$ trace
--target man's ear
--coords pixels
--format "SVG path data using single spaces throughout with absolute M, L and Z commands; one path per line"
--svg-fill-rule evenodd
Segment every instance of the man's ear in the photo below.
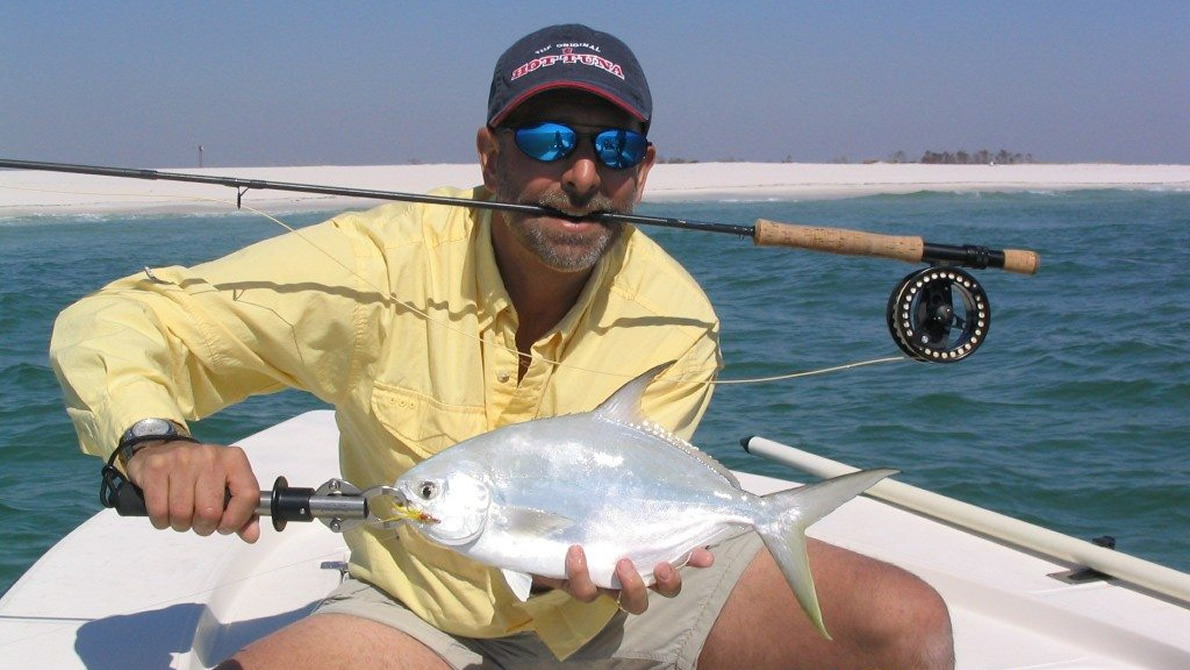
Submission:
M 485 187 L 490 191 L 495 192 L 496 183 L 495 174 L 497 159 L 500 148 L 496 133 L 489 127 L 485 125 L 478 130 L 476 141 L 479 160 Z
M 644 196 L 645 186 L 649 174 L 656 161 L 656 150 L 653 144 L 649 143 L 647 147 L 645 157 L 641 164 L 637 167 L 636 190 L 635 204 L 639 204 Z

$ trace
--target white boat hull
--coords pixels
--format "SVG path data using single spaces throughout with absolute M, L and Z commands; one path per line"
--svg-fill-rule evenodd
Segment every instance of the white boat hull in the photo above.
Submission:
M 24 666 L 52 668 L 208 668 L 247 643 L 306 615 L 338 582 L 347 553 L 341 538 L 321 524 L 290 524 L 282 534 L 265 525 L 259 542 L 250 546 L 233 537 L 201 537 L 154 530 L 144 519 L 124 519 L 107 509 L 81 525 L 43 556 L 0 600 L 0 659 L 20 660 Z M 1190 668 L 1190 610 L 1185 603 L 1110 580 L 1071 585 L 1047 576 L 1072 567 L 868 498 L 852 500 L 809 530 L 811 535 L 905 567 L 938 588 L 950 607 L 956 636 L 957 667 L 965 670 Z M 337 432 L 330 411 L 317 411 L 301 415 L 238 443 L 247 450 L 263 486 L 282 473 L 294 484 L 313 485 L 338 475 Z M 790 482 L 740 473 L 744 487 L 760 492 L 791 486 Z

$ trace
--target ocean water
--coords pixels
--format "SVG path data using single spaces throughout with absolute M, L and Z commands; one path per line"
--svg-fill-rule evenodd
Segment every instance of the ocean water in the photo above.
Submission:
M 922 236 L 933 242 L 1036 249 L 1042 256 L 1042 271 L 1032 278 L 993 270 L 973 271 L 990 298 L 992 321 L 986 344 L 967 360 L 945 365 L 900 361 L 770 383 L 720 387 L 695 441 L 733 468 L 807 481 L 797 473 L 742 452 L 737 441 L 746 435 L 763 435 L 862 467 L 890 466 L 902 470 L 902 480 L 1082 538 L 1113 535 L 1120 550 L 1190 571 L 1190 218 L 1190 192 L 1100 190 L 1044 193 L 923 193 L 820 201 L 696 202 L 645 205 L 641 213 L 744 224 L 759 218 Z M 111 280 L 153 265 L 196 263 L 280 232 L 276 224 L 246 212 L 211 215 L 53 216 L 0 219 L 0 533 L 0 592 L 55 542 L 97 510 L 99 460 L 80 454 L 45 355 L 53 319 L 64 306 Z M 677 256 L 704 286 L 722 316 L 726 379 L 749 378 L 899 356 L 885 323 L 885 305 L 895 284 L 916 266 L 896 261 L 843 257 L 781 249 L 755 248 L 748 240 L 704 232 L 652 229 L 647 232 Z M 245 402 L 197 424 L 203 438 L 228 441 L 320 404 L 302 393 L 286 392 Z M 325 218 L 323 213 L 281 216 L 289 225 L 306 225 Z

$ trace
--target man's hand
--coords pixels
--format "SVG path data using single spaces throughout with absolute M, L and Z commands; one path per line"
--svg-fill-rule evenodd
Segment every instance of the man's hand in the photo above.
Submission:
M 128 462 L 126 468 L 129 479 L 143 490 L 146 509 L 154 527 L 162 529 L 171 527 L 180 532 L 191 530 L 205 537 L 216 531 L 224 535 L 236 532 L 245 542 L 253 543 L 260 537 L 259 519 L 254 513 L 260 497 L 259 485 L 246 456 L 240 448 L 180 441 L 163 441 L 139 449 Z M 227 492 L 231 496 L 224 506 Z
M 646 587 L 630 559 L 621 559 L 616 566 L 616 575 L 623 587 L 619 590 L 599 588 L 591 581 L 585 555 L 581 547 L 576 545 L 569 548 L 566 558 L 567 579 L 534 578 L 536 584 L 566 591 L 574 598 L 583 602 L 591 602 L 601 595 L 606 595 L 616 600 L 622 610 L 631 614 L 643 614 L 648 608 L 648 588 L 652 589 L 663 596 L 673 598 L 681 592 L 681 578 L 677 568 L 663 561 L 654 567 L 654 585 Z M 698 568 L 710 567 L 713 563 L 713 556 L 707 549 L 698 548 L 692 551 L 686 564 Z

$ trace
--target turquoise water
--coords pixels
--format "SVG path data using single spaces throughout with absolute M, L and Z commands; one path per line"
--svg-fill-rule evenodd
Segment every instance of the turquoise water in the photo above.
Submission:
M 1036 249 L 1043 256 L 1042 273 L 1033 277 L 974 270 L 989 296 L 994 318 L 987 343 L 969 359 L 950 365 L 898 362 L 767 384 L 720 387 L 695 441 L 734 468 L 801 479 L 784 468 L 743 453 L 737 441 L 746 435 L 760 434 L 860 466 L 900 468 L 902 480 L 1083 538 L 1114 535 L 1123 551 L 1190 571 L 1190 460 L 1184 452 L 1190 433 L 1190 192 L 1102 191 L 1004 194 L 923 193 L 810 202 L 709 202 L 648 205 L 641 212 L 747 225 L 757 218 L 919 235 L 931 241 Z M 112 279 L 155 265 L 197 262 L 279 232 L 276 225 L 252 214 L 38 217 L 0 220 L 0 529 L 0 591 L 7 587 L 46 549 L 96 510 L 99 462 L 78 452 L 45 356 L 52 320 L 64 306 Z M 725 379 L 807 370 L 898 355 L 885 324 L 884 308 L 894 284 L 915 267 L 905 263 L 753 247 L 750 241 L 717 234 L 658 229 L 648 231 L 679 258 L 702 283 L 724 319 Z M 201 422 L 195 429 L 205 438 L 228 441 L 320 404 L 299 393 L 289 392 L 250 401 Z M 282 216 L 292 225 L 312 224 L 324 214 Z

